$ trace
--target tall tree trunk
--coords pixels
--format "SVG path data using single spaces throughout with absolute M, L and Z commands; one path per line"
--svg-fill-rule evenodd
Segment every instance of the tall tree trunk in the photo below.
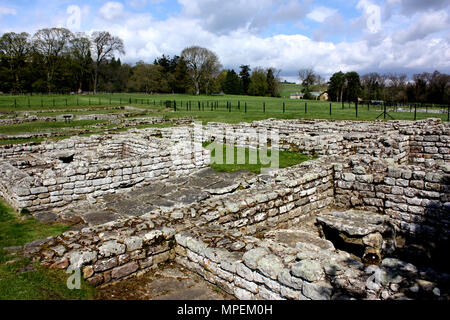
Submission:
M 50 85 L 50 73 L 48 70 L 47 75 L 47 84 L 48 94 L 52 93 L 51 92 Z
M 15 82 L 16 86 L 15 84 L 16 90 L 18 90 L 19 92 L 19 78 L 18 73 L 15 73 Z M 21 90 L 20 90 L 21 93 L 23 91 Z
M 197 95 L 201 94 L 200 93 L 199 86 L 199 81 L 198 80 L 194 81 L 195 83 L 196 96 Z
M 94 89 L 93 87 L 94 94 L 96 94 L 98 79 L 98 65 L 96 69 L 95 68 L 94 77 Z

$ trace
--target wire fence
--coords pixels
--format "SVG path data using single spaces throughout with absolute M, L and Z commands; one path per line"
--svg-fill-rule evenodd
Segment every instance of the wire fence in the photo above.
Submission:
M 281 114 L 301 116 L 302 114 L 308 116 L 326 116 L 331 119 L 340 119 L 347 117 L 356 119 L 371 120 L 381 119 L 386 120 L 417 120 L 429 117 L 438 117 L 445 121 L 450 121 L 450 105 L 445 106 L 421 103 L 410 104 L 404 103 L 363 101 L 359 102 L 334 102 L 307 100 L 279 99 L 273 98 L 267 101 L 260 97 L 248 97 L 248 99 L 228 99 L 224 98 L 215 100 L 205 97 L 196 100 L 192 99 L 157 99 L 149 95 L 142 97 L 119 96 L 111 94 L 109 95 L 80 95 L 20 96 L 0 96 L 0 111 L 5 113 L 23 110 L 28 108 L 32 111 L 50 111 L 45 109 L 68 111 L 69 107 L 93 108 L 124 107 L 128 105 L 138 105 L 148 107 L 171 109 L 175 112 L 226 112 Z

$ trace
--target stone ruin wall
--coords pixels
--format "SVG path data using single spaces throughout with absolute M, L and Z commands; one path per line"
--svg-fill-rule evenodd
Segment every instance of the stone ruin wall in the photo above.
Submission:
M 18 210 L 25 208 L 31 212 L 66 206 L 80 200 L 95 202 L 95 198 L 132 187 L 150 183 L 154 179 L 166 179 L 172 174 L 186 174 L 195 169 L 207 166 L 209 159 L 208 150 L 195 153 L 188 149 L 183 152 L 182 144 L 178 158 L 172 162 L 167 147 L 175 141 L 186 141 L 186 135 L 194 135 L 195 129 L 183 127 L 139 130 L 132 134 L 105 136 L 92 136 L 88 138 L 73 138 L 57 142 L 33 143 L 2 148 L 2 158 L 6 160 L 1 163 L 0 171 L 3 182 L 0 186 L 0 194 Z M 214 123 L 208 124 L 201 141 L 221 140 L 225 132 L 232 132 L 234 141 L 244 147 L 258 148 L 256 132 L 266 129 L 277 129 L 280 133 L 280 143 L 282 147 L 316 155 L 329 156 L 365 155 L 380 158 L 390 158 L 395 163 L 432 164 L 436 161 L 448 161 L 450 157 L 450 131 L 449 126 L 434 120 L 421 121 L 417 123 L 392 122 L 354 123 L 347 121 L 338 122 L 265 120 L 247 124 L 230 125 Z M 384 199 L 372 196 L 372 187 L 367 190 L 357 190 L 363 182 L 357 181 L 358 187 L 351 186 L 352 192 L 365 191 L 369 194 L 359 194 L 358 198 L 364 198 L 366 208 L 368 200 L 384 208 Z M 73 152 L 74 162 L 62 164 L 57 155 Z M 354 206 L 361 205 L 353 198 L 353 202 L 347 200 L 337 203 Z M 340 181 L 341 177 L 335 176 L 337 185 L 348 185 L 350 181 Z M 413 222 L 416 218 L 403 219 L 403 224 Z M 351 130 L 358 128 L 357 133 Z M 225 131 L 229 127 L 234 130 Z
M 298 151 L 310 155 L 326 156 L 324 155 L 338 155 L 345 156 L 353 154 L 363 154 L 383 158 L 391 158 L 397 163 L 406 163 L 410 160 L 410 141 L 423 134 L 421 127 L 425 126 L 435 128 L 435 135 L 440 136 L 450 135 L 448 127 L 435 120 L 429 120 L 414 124 L 410 123 L 406 125 L 402 122 L 366 122 L 338 121 L 334 122 L 294 120 L 277 120 L 269 119 L 246 124 L 229 125 L 221 123 L 208 123 L 206 127 L 208 137 L 217 138 L 220 142 L 227 128 L 234 128 L 233 140 L 243 147 L 262 147 L 257 145 L 253 132 L 276 130 L 280 133 L 280 149 Z M 445 159 L 446 149 L 424 150 L 422 156 L 438 160 Z M 415 125 L 415 130 L 403 130 L 402 128 L 409 128 Z M 444 144 L 448 145 L 448 141 L 444 140 Z M 431 151 L 436 153 L 429 153 Z
M 344 208 L 354 208 L 366 210 L 388 215 L 401 233 L 412 235 L 420 235 L 444 243 L 449 241 L 450 231 L 450 164 L 437 165 L 433 169 L 415 165 L 395 165 L 379 159 L 370 157 L 359 158 L 355 156 L 349 158 L 347 162 L 334 165 L 335 195 L 335 205 Z
M 257 248 L 260 241 L 252 236 L 258 232 L 282 226 L 294 226 L 310 215 L 332 205 L 333 201 L 333 166 L 322 163 L 302 163 L 297 168 L 290 168 L 289 173 L 275 178 L 272 184 L 264 186 L 262 181 L 255 181 L 255 188 L 237 191 L 227 196 L 217 196 L 186 207 L 178 208 L 163 212 L 157 210 L 142 217 L 116 221 L 99 226 L 86 228 L 80 231 L 69 231 L 58 237 L 52 237 L 24 246 L 25 254 L 39 259 L 43 264 L 54 268 L 81 267 L 85 278 L 91 284 L 98 285 L 140 274 L 147 271 L 168 260 L 174 260 L 203 276 L 207 274 L 206 280 L 211 281 L 210 277 L 215 277 L 214 283 L 229 293 L 242 298 L 245 292 L 240 289 L 248 280 L 237 278 L 229 282 L 236 272 L 236 265 L 245 268 L 241 260 L 246 248 L 251 249 Z M 215 248 L 210 247 L 213 258 L 204 264 L 201 256 L 208 245 L 200 239 L 211 233 L 215 234 Z M 270 291 L 261 294 L 261 298 L 267 298 L 275 294 Z M 245 243 L 244 247 L 232 249 L 235 242 Z M 269 277 L 265 281 L 276 286 L 278 281 Z M 286 288 L 291 295 L 299 295 L 292 292 L 292 288 Z M 277 254 L 282 256 L 287 253 L 283 251 Z
M 248 183 L 252 185 L 248 188 L 223 195 L 217 195 L 209 199 L 200 202 L 174 209 L 165 213 L 173 219 L 182 220 L 185 224 L 188 219 L 196 219 L 196 225 L 218 225 L 230 230 L 238 230 L 247 234 L 254 234 L 278 226 L 293 226 L 300 222 L 303 217 L 312 215 L 323 209 L 333 205 L 333 166 L 322 160 L 306 162 L 287 170 L 282 174 L 269 178 L 258 177 Z
M 304 163 L 273 177 L 273 184 L 255 181 L 252 189 L 236 191 L 226 196 L 217 196 L 186 207 L 177 208 L 164 212 L 152 212 L 142 217 L 123 220 L 64 234 L 58 237 L 46 239 L 44 243 L 31 244 L 25 247 L 25 251 L 34 257 L 38 256 L 42 263 L 48 266 L 66 268 L 70 265 L 82 267 L 84 277 L 93 285 L 100 285 L 142 273 L 155 268 L 162 262 L 173 260 L 198 274 L 227 292 L 241 299 L 329 299 L 333 292 L 340 290 L 355 296 L 363 295 L 366 277 L 357 270 L 363 264 L 342 253 L 336 253 L 331 243 L 326 249 L 307 245 L 290 247 L 266 238 L 254 238 L 259 232 L 297 226 L 309 215 L 340 204 L 344 192 L 352 199 L 362 195 L 355 188 L 352 193 L 340 188 L 342 179 L 334 177 L 344 177 L 348 180 L 348 168 L 340 163 L 336 163 L 334 158 L 325 158 L 316 162 Z M 386 161 L 355 155 L 353 164 L 366 163 L 387 173 L 383 179 L 389 180 L 389 174 L 401 177 L 404 172 Z M 314 258 L 318 258 L 325 271 L 310 274 L 298 267 L 296 258 L 305 250 L 313 250 Z M 384 207 L 369 200 L 370 206 L 363 209 L 380 211 Z M 354 166 L 360 175 L 370 180 L 368 172 L 363 176 L 360 166 Z M 353 282 L 356 274 L 361 278 L 359 282 Z M 360 181 L 355 173 L 355 186 Z M 442 227 L 440 231 L 449 232 Z M 336 186 L 336 197 L 333 190 Z
M 150 270 L 159 264 L 175 258 L 175 230 L 166 226 L 171 223 L 165 223 L 158 225 L 148 219 L 140 218 L 116 221 L 92 228 L 85 228 L 80 231 L 69 231 L 57 237 L 51 237 L 33 242 L 24 246 L 24 255 L 32 257 L 40 256 L 42 265 L 52 268 L 65 269 L 70 268 L 80 268 L 83 276 L 91 285 L 96 286 L 125 278 L 131 275 L 136 276 Z
M 87 201 L 95 203 L 97 197 L 126 190 L 131 187 L 147 184 L 155 179 L 162 180 L 174 175 L 186 174 L 196 168 L 206 167 L 209 162 L 209 154 L 199 146 L 200 152 L 193 152 L 189 149 L 180 148 L 179 152 L 173 159 L 166 147 L 171 141 L 148 136 L 143 139 L 137 138 L 133 135 L 122 135 L 110 139 L 99 136 L 92 136 L 88 138 L 73 138 L 57 142 L 50 142 L 39 144 L 22 145 L 8 149 L 5 157 L 7 161 L 0 162 L 0 193 L 16 210 L 26 209 L 31 212 L 42 211 L 74 204 L 78 201 Z M 63 163 L 58 157 L 73 155 L 73 161 L 69 163 Z
M 421 122 L 412 130 L 401 122 L 397 132 L 386 137 L 376 133 L 351 134 L 336 140 L 340 150 L 348 150 L 348 156 L 326 156 L 249 181 L 249 188 L 224 195 L 218 195 L 206 200 L 166 212 L 157 210 L 141 217 L 118 221 L 65 234 L 25 246 L 25 252 L 51 267 L 66 268 L 70 265 L 82 267 L 84 277 L 94 285 L 100 285 L 148 271 L 164 261 L 173 260 L 199 274 L 225 291 L 241 299 L 329 299 L 334 292 L 341 290 L 359 297 L 364 295 L 366 278 L 361 274 L 361 282 L 354 281 L 361 263 L 333 250 L 332 244 L 327 248 L 309 247 L 324 269 L 307 275 L 295 259 L 303 252 L 301 247 L 290 247 L 268 239 L 254 238 L 260 232 L 285 227 L 295 227 L 307 216 L 332 207 L 357 208 L 389 215 L 400 233 L 431 236 L 441 241 L 448 241 L 450 203 L 448 155 L 446 151 L 450 147 L 449 126 L 437 123 L 433 128 L 419 128 L 430 123 Z M 285 122 L 298 132 L 298 122 Z M 373 138 L 364 144 L 363 135 Z M 168 135 L 168 131 L 162 130 L 162 136 Z M 381 155 L 389 159 L 374 158 Z

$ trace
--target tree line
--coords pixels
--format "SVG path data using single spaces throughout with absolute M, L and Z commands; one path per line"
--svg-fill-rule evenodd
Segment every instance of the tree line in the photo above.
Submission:
M 208 49 L 196 46 L 185 48 L 180 55 L 157 57 L 152 64 L 140 61 L 133 65 L 122 63 L 118 55 L 125 54 L 123 40 L 105 31 L 97 31 L 89 35 L 82 33 L 74 33 L 64 28 L 46 28 L 38 31 L 32 36 L 26 32 L 20 33 L 11 32 L 2 34 L 0 38 L 0 92 L 9 93 L 34 93 L 115 92 L 174 93 L 210 94 L 216 92 L 223 92 L 229 94 L 241 94 L 279 96 L 278 73 L 274 68 L 265 69 L 255 68 L 252 72 L 249 65 L 242 65 L 238 76 L 234 70 L 223 70 L 218 56 Z
M 349 73 L 338 72 L 333 74 L 328 83 L 328 91 L 329 99 L 333 101 L 354 101 L 358 98 L 368 101 L 386 101 L 400 103 L 423 103 L 450 104 L 450 75 L 436 71 L 433 73 L 426 73 L 414 74 L 409 81 L 405 74 L 387 73 L 384 74 L 372 73 L 365 74 L 360 77 L 357 72 L 347 72 Z
M 157 57 L 152 64 L 140 61 L 133 65 L 122 63 L 118 56 L 125 54 L 123 40 L 105 31 L 96 31 L 89 35 L 82 33 L 74 33 L 64 28 L 45 28 L 38 31 L 32 36 L 27 33 L 4 33 L 0 38 L 0 92 L 13 93 L 125 92 L 209 94 L 214 93 L 237 94 L 280 97 L 280 70 L 273 68 L 250 67 L 242 64 L 238 74 L 234 69 L 223 70 L 219 57 L 213 51 L 197 46 L 186 47 L 179 55 Z M 383 74 L 369 73 L 361 76 L 356 72 L 335 72 L 328 82 L 311 69 L 303 69 L 298 72 L 306 99 L 313 97 L 309 94 L 313 89 L 328 92 L 329 99 L 333 101 L 378 100 L 397 102 L 426 102 L 442 104 L 448 104 L 450 99 L 450 75 L 437 72 L 416 74 L 409 80 L 406 75 L 390 73 Z
M 105 31 L 97 31 L 88 36 L 83 33 L 74 33 L 64 28 L 46 28 L 37 31 L 32 37 L 27 32 L 19 33 L 12 32 L 3 34 L 0 38 L 0 91 L 14 93 L 47 92 L 77 92 L 87 90 L 96 92 L 101 86 L 102 90 L 107 86 L 115 83 L 116 86 L 123 82 L 121 78 L 121 62 L 115 60 L 115 54 L 125 54 L 124 45 L 122 40 Z

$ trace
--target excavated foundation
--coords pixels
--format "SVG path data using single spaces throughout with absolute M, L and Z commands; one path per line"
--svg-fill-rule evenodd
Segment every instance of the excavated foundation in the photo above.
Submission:
M 232 125 L 210 123 L 204 128 L 205 134 L 193 142 L 194 148 L 183 148 L 183 142 L 195 134 L 195 127 L 138 130 L 124 134 L 71 139 L 67 141 L 2 148 L 0 165 L 1 195 L 18 210 L 26 209 L 42 220 L 72 222 L 74 229 L 59 236 L 41 240 L 16 249 L 51 268 L 80 268 L 85 279 L 94 286 L 110 287 L 118 283 L 122 286 L 131 278 L 153 272 L 166 263 L 173 263 L 200 276 L 226 293 L 239 299 L 436 299 L 448 299 L 448 265 L 442 261 L 448 247 L 450 203 L 450 126 L 432 118 L 426 121 L 358 122 L 344 121 L 338 122 L 287 120 L 268 120 Z M 227 174 L 208 169 L 209 151 L 198 147 L 205 141 L 220 140 L 223 134 L 240 146 L 261 147 L 254 134 L 264 129 L 277 130 L 281 148 L 318 156 L 317 160 L 308 161 L 290 168 L 274 170 L 258 175 L 242 172 Z

